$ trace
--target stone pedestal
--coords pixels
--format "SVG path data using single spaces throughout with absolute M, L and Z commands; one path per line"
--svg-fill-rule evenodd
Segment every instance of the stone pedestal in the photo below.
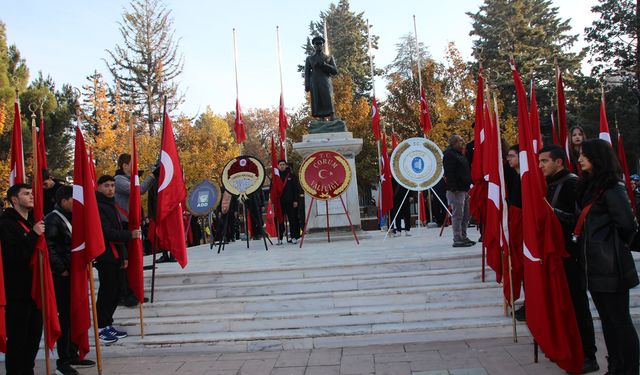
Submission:
M 355 157 L 362 150 L 363 140 L 358 138 L 353 138 L 352 132 L 338 132 L 336 133 L 324 133 L 303 135 L 303 141 L 293 145 L 293 150 L 304 158 L 316 151 L 329 150 L 342 154 L 348 161 L 352 171 L 351 182 L 347 190 L 342 196 L 352 222 L 356 230 L 360 229 L 360 214 Z M 331 229 L 348 229 L 349 223 L 339 198 L 328 201 L 328 210 Z M 316 201 L 311 210 L 308 225 L 308 231 L 314 231 L 325 230 L 327 221 L 326 201 Z M 311 202 L 311 198 L 305 194 L 305 215 Z

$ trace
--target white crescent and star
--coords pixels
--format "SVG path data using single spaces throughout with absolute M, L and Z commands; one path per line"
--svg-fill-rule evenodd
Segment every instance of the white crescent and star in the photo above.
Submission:
M 170 183 L 173 177 L 174 172 L 174 168 L 172 159 L 171 159 L 170 155 L 163 150 L 161 153 L 161 157 L 160 159 L 161 163 L 164 168 L 164 179 L 158 189 L 158 192 L 160 192 L 166 188 Z
M 320 179 L 325 179 L 326 177 L 327 176 L 323 176 L 322 173 L 327 171 L 325 169 L 321 169 L 318 173 L 318 177 L 322 178 Z

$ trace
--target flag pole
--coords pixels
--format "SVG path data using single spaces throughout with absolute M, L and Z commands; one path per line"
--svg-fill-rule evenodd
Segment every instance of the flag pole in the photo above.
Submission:
M 327 26 L 327 22 L 325 17 L 325 21 L 323 27 L 323 34 L 325 41 L 325 49 L 324 53 L 328 56 L 330 55 L 329 41 L 328 37 Z
M 282 101 L 283 111 L 284 111 L 283 77 L 282 72 L 282 64 L 281 49 L 279 33 L 279 26 L 276 26 L 277 48 L 278 62 L 279 74 L 281 101 Z M 288 161 L 288 157 L 286 147 L 286 139 L 285 139 L 281 139 L 282 145 L 284 149 L 285 161 L 289 162 Z M 285 138 L 286 138 L 286 128 L 285 130 Z
M 422 99 L 422 93 L 423 87 L 422 83 L 420 59 L 419 46 L 417 30 L 416 19 L 415 15 L 413 15 L 414 32 L 416 52 L 416 57 L 418 72 L 419 87 L 419 91 L 418 95 L 421 101 Z M 421 205 L 419 201 L 418 202 L 417 207 L 418 214 L 417 223 L 417 227 L 420 228 L 420 207 Z M 418 200 L 422 200 L 420 190 L 418 193 Z M 425 133 L 423 138 L 427 138 Z
M 21 141 L 22 143 L 20 146 L 22 150 L 21 160 L 22 166 L 22 178 L 23 182 L 26 182 L 26 171 L 24 163 L 24 143 L 22 140 L 22 136 L 20 136 Z M 15 89 L 15 93 L 16 95 L 15 100 L 18 106 L 18 114 L 22 113 L 21 112 L 19 97 L 19 92 L 18 88 Z M 11 165 L 10 170 L 12 167 Z
M 94 280 L 93 269 L 91 262 L 87 266 L 88 278 L 90 287 L 91 305 L 91 309 L 93 322 L 94 340 L 95 340 L 96 356 L 98 374 L 102 375 L 102 363 L 101 346 L 99 338 L 98 325 L 97 321 L 96 300 Z
M 44 259 L 42 251 L 38 250 L 38 263 L 40 291 L 42 320 L 43 324 L 44 338 L 45 362 L 46 373 L 50 375 L 50 357 L 48 344 L 50 332 L 47 323 L 47 307 L 45 294 L 44 275 Z M 32 109 L 30 104 L 29 108 L 32 113 L 31 118 L 32 148 L 33 146 L 32 157 L 33 174 L 32 181 L 32 190 L 37 193 L 40 188 L 40 195 L 43 187 L 38 185 L 38 160 L 37 133 L 35 109 Z
M 369 23 L 368 19 L 366 20 L 367 28 L 368 52 L 371 78 L 373 98 L 375 99 L 376 96 L 375 91 L 374 66 L 373 65 L 372 49 L 371 34 L 370 30 L 371 26 Z M 380 219 L 382 219 L 381 211 L 382 207 L 381 200 L 381 191 L 382 187 L 380 182 L 382 174 L 382 167 L 380 162 L 381 156 L 381 150 L 380 139 L 377 139 L 376 143 L 377 147 L 378 169 L 378 190 L 380 198 L 378 202 L 380 214 L 379 215 Z M 377 107 L 375 110 L 378 111 Z
M 131 106 L 130 104 L 129 122 L 130 142 L 129 146 L 131 151 L 132 161 L 135 159 L 137 164 L 137 158 L 134 154 L 136 150 L 134 148 L 135 134 L 135 130 L 133 120 L 133 114 L 131 111 Z M 140 332 L 141 338 L 144 338 L 144 321 L 143 306 L 144 300 L 139 303 L 139 312 L 140 328 Z M 136 178 L 136 176 L 130 176 L 130 178 Z M 134 229 L 139 229 L 138 227 Z M 163 117 L 164 119 L 164 112 Z
M 150 302 L 153 303 L 154 301 L 155 282 L 156 266 L 156 258 L 158 247 L 157 237 L 154 232 L 154 239 L 152 249 L 153 256 L 152 257 L 152 270 L 151 291 Z M 163 98 L 163 115 L 162 119 L 161 140 L 160 150 L 162 150 L 163 144 L 162 144 L 164 137 L 163 135 L 166 121 L 167 96 L 165 95 Z M 156 217 L 158 211 L 157 209 L 158 203 L 156 197 Z M 160 161 L 160 154 L 157 160 Z M 156 219 L 156 228 L 157 226 L 157 216 Z
M 234 62 L 235 82 L 236 98 L 238 103 L 239 97 L 239 89 L 238 78 L 237 55 L 236 34 L 236 30 L 237 29 L 233 28 L 233 50 Z M 240 155 L 244 154 L 243 153 L 243 143 L 244 142 L 240 143 Z M 241 114 L 237 113 L 236 113 L 236 117 L 237 117 Z M 236 108 L 236 111 L 238 111 L 238 108 Z M 236 141 L 237 139 L 237 133 L 236 136 Z

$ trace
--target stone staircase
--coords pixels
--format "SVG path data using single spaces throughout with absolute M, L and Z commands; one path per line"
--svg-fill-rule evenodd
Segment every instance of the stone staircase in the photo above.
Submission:
M 294 245 L 275 246 L 266 252 L 259 241 L 253 241 L 249 250 L 244 243 L 233 243 L 218 255 L 206 245 L 189 249 L 189 265 L 182 271 L 177 264 L 158 264 L 154 303 L 144 304 L 145 337 L 139 337 L 139 309 L 119 307 L 116 313 L 116 324 L 126 329 L 131 336 L 104 350 L 130 353 L 158 347 L 205 348 L 214 351 L 249 351 L 337 347 L 482 338 L 507 337 L 512 335 L 511 319 L 504 316 L 501 287 L 496 284 L 493 272 L 487 268 L 485 284 L 480 281 L 480 246 L 452 249 L 450 236 L 438 237 L 439 230 L 422 228 L 412 232 L 413 236 L 383 240 L 384 233 L 370 231 L 358 247 L 353 240 L 328 243 L 310 241 L 301 249 Z M 634 321 L 640 320 L 640 291 L 632 290 L 631 304 Z M 526 325 L 518 323 L 518 335 L 529 335 Z M 144 271 L 148 293 L 150 289 L 150 271 Z

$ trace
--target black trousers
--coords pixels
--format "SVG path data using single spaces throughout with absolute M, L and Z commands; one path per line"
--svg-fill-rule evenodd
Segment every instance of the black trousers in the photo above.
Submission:
M 5 315 L 7 331 L 7 351 L 5 357 L 5 366 L 7 375 L 19 375 L 34 374 L 35 359 L 38 351 L 43 329 L 41 311 L 37 309 L 35 302 L 30 297 L 29 299 L 7 300 Z
M 100 283 L 97 298 L 96 307 L 98 318 L 98 327 L 103 328 L 113 324 L 113 315 L 117 307 L 121 289 L 122 276 L 120 267 L 118 264 L 106 263 L 97 263 L 98 274 Z
M 401 230 L 409 231 L 411 227 L 411 219 L 409 203 L 409 198 L 408 196 L 401 208 L 399 204 L 403 201 L 394 202 L 394 207 L 391 211 L 392 216 L 390 220 L 392 220 L 395 216 L 395 229 L 398 231 L 403 231 Z M 404 220 L 404 228 L 402 225 L 402 220 Z M 396 207 L 400 207 L 399 209 Z
M 639 339 L 631 318 L 629 308 L 629 290 L 611 293 L 590 291 L 592 297 L 599 314 L 601 320 L 605 342 L 606 343 L 609 360 L 614 363 L 617 370 L 616 374 L 639 374 Z
M 77 358 L 78 358 L 78 349 L 76 345 L 71 342 L 70 335 L 70 281 L 69 277 L 56 276 L 53 277 L 56 299 L 58 310 L 58 316 L 61 329 L 61 334 L 57 341 L 57 348 L 58 358 L 56 362 L 58 367 L 69 362 Z
M 289 223 L 290 237 L 291 239 L 295 238 L 296 239 L 300 239 L 300 223 L 298 215 L 298 209 L 293 207 L 293 202 L 281 202 L 282 211 L 287 217 Z M 279 232 L 279 238 L 281 241 L 284 233 L 284 224 L 281 224 Z
M 564 267 L 570 293 L 575 313 L 577 323 L 581 338 L 583 349 L 585 359 L 595 359 L 595 354 L 597 350 L 595 343 L 595 338 L 593 320 L 589 306 L 588 296 L 586 290 L 582 289 L 580 285 L 580 275 L 581 271 L 576 259 L 572 257 L 564 258 Z

